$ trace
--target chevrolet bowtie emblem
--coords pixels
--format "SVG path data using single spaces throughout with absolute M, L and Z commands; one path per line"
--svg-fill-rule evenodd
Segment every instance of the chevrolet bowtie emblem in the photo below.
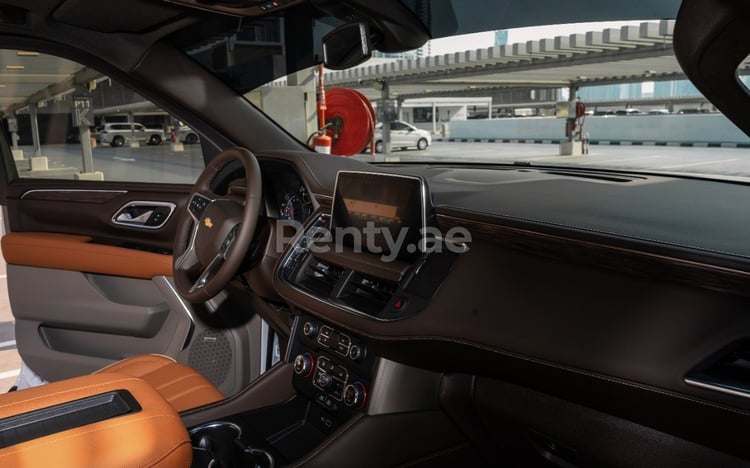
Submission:
M 213 224 L 210 218 L 208 217 L 206 217 L 203 222 L 203 223 L 206 228 L 211 229 L 213 226 Z

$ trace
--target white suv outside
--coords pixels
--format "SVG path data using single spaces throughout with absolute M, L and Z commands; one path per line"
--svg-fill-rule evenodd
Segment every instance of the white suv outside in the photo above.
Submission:
M 428 131 L 419 129 L 403 121 L 392 121 L 390 124 L 391 148 L 397 148 L 406 149 L 410 147 L 414 147 L 420 150 L 425 150 L 431 143 L 431 135 Z M 382 130 L 382 121 L 376 124 L 375 135 L 375 149 L 377 153 L 383 153 Z
M 99 133 L 100 143 L 107 143 L 114 147 L 121 147 L 130 141 L 133 136 L 138 143 L 145 143 L 149 145 L 160 145 L 165 139 L 165 135 L 163 129 L 149 129 L 138 123 L 133 123 L 133 133 L 131 133 L 131 123 L 108 123 L 104 125 Z

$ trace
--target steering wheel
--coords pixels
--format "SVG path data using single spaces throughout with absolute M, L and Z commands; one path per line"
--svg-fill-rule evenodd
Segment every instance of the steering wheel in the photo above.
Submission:
M 236 273 L 244 259 L 250 246 L 256 227 L 260 210 L 262 192 L 261 171 L 256 158 L 249 150 L 239 147 L 233 147 L 221 153 L 210 161 L 195 183 L 187 208 L 180 218 L 173 248 L 173 274 L 178 293 L 187 301 L 193 303 L 203 303 L 214 297 L 225 288 Z M 212 192 L 212 184 L 221 171 L 236 160 L 244 166 L 246 189 L 243 199 L 218 195 Z

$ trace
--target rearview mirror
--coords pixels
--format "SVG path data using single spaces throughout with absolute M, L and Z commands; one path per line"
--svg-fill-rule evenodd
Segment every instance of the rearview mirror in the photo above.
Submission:
M 326 67 L 332 70 L 342 70 L 356 66 L 364 62 L 370 58 L 372 52 L 368 26 L 364 23 L 356 22 L 358 23 L 351 23 L 338 27 L 323 37 L 323 48 L 324 62 Z

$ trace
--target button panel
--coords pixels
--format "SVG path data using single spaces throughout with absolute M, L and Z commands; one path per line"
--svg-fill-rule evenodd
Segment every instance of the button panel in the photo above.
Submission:
M 196 217 L 194 218 L 200 219 L 208 206 L 212 201 L 209 199 L 200 195 L 196 194 L 192 198 L 189 204 L 189 211 Z
M 327 326 L 321 326 L 317 338 L 317 342 L 326 347 L 331 349 L 342 356 L 348 356 L 352 341 L 348 335 L 338 332 Z
M 375 357 L 366 352 L 365 346 L 359 339 L 309 316 L 303 316 L 296 320 L 291 350 L 292 356 L 313 356 L 312 364 L 304 367 L 309 368 L 309 374 L 301 370 L 294 375 L 293 379 L 295 388 L 309 399 L 314 406 L 330 414 L 339 424 L 358 411 L 364 410 L 365 404 L 345 404 L 346 389 L 356 382 L 361 386 L 363 393 L 368 388 L 373 376 Z

